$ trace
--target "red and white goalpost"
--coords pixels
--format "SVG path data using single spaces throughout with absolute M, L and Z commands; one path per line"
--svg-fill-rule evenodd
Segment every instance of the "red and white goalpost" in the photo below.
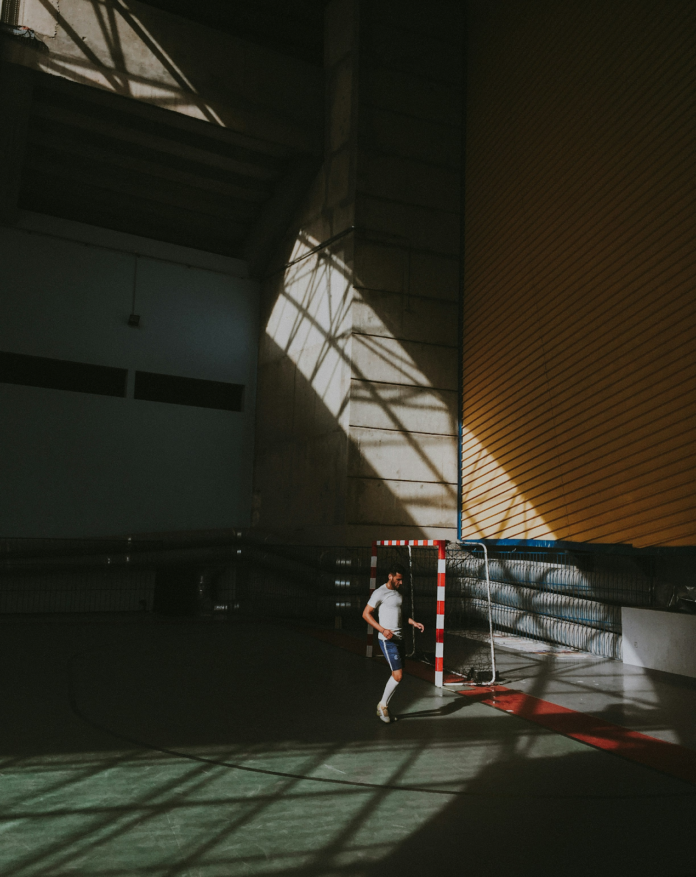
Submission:
M 382 540 L 372 542 L 372 548 L 370 570 L 370 596 L 376 587 L 377 565 L 378 548 L 382 546 L 387 547 L 429 547 L 438 549 L 436 610 L 435 650 L 435 683 L 437 687 L 443 688 L 443 673 L 445 610 L 446 549 L 447 540 Z M 373 654 L 373 647 L 374 629 L 368 624 L 367 632 L 366 657 L 371 658 Z

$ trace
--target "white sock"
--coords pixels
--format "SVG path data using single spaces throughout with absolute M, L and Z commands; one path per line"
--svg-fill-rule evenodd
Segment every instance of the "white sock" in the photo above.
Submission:
M 385 706 L 387 705 L 399 683 L 391 675 L 386 685 L 380 704 Z

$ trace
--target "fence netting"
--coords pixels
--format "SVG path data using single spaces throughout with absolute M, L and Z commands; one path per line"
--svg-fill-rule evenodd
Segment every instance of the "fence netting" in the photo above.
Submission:
M 210 614 L 228 618 L 275 618 L 336 627 L 360 638 L 367 633 L 361 615 L 369 594 L 371 547 L 302 546 L 258 544 L 233 533 L 191 538 L 96 540 L 0 540 L 0 614 L 62 612 L 157 612 L 192 616 Z M 494 638 L 523 637 L 616 658 L 621 656 L 621 606 L 635 606 L 687 611 L 696 609 L 693 550 L 603 552 L 580 546 L 577 550 L 533 550 L 489 544 L 490 606 Z M 445 617 L 445 668 L 459 673 L 486 669 L 489 607 L 483 548 L 450 543 L 447 549 Z M 437 573 L 437 548 L 379 546 L 376 585 L 386 582 L 389 565 L 400 564 L 404 571 L 405 612 L 426 626 L 422 635 L 405 628 L 408 652 L 426 661 L 434 656 Z
M 488 553 L 490 584 L 490 612 L 494 637 L 519 636 L 617 659 L 621 654 L 621 606 L 656 606 L 656 576 L 647 564 L 622 556 L 596 559 L 591 553 L 539 552 L 489 548 Z M 266 547 L 249 571 L 247 597 L 241 599 L 256 612 L 334 624 L 357 633 L 366 630 L 360 616 L 368 596 L 370 548 L 351 549 L 294 547 Z M 445 670 L 475 677 L 490 670 L 489 604 L 484 551 L 480 546 L 450 545 L 447 550 L 447 568 L 445 612 Z M 387 581 L 388 568 L 398 564 L 404 571 L 405 612 L 426 626 L 423 635 L 405 627 L 407 652 L 428 662 L 434 658 L 437 573 L 437 549 L 428 547 L 380 546 L 377 555 L 377 587 Z M 315 575 L 308 574 L 315 563 L 317 568 Z

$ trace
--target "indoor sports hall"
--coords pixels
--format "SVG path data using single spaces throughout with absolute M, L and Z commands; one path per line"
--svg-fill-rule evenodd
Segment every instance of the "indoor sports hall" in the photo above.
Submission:
M 422 877 L 426 875 L 682 877 L 696 876 L 696 513 L 695 174 L 696 8 L 692 0 L 253 0 L 0 0 L 0 877 Z

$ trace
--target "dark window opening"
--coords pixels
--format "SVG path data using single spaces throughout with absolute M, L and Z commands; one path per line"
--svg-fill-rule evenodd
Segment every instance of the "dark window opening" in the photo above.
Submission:
M 127 370 L 123 369 L 21 354 L 0 352 L 0 382 L 19 385 L 120 397 L 125 397 L 127 384 Z
M 243 410 L 244 385 L 136 371 L 135 375 L 134 398 L 140 400 L 160 402 L 240 412 Z

